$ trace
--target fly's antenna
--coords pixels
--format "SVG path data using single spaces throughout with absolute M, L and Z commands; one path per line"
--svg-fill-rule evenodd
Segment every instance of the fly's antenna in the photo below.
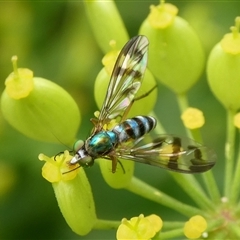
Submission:
M 79 166 L 75 168 L 68 171 L 62 173 L 62 174 L 66 174 L 72 172 L 81 167 L 80 164 Z
M 70 148 L 72 152 L 72 148 L 71 148 L 60 140 L 52 131 L 51 133 L 59 142 L 60 143 L 68 149 L 70 150 Z M 60 153 L 62 153 L 61 151 Z M 57 153 L 57 155 L 58 155 L 58 154 Z
M 71 149 L 73 148 L 71 148 L 64 143 L 52 132 L 51 133 L 59 142 L 60 143 L 68 149 L 70 154 L 74 153 L 75 152 Z M 63 151 L 62 151 L 58 153 L 54 156 L 54 160 L 56 161 L 56 157 L 64 153 Z

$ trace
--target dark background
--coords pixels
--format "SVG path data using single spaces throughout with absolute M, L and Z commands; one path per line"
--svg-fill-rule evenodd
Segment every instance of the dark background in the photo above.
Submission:
M 81 1 L 65 2 L 24 2 L 0 2 L 0 90 L 3 91 L 5 78 L 12 72 L 12 64 L 10 60 L 13 55 L 18 55 L 18 66 L 28 68 L 34 71 L 34 75 L 48 79 L 57 83 L 66 89 L 71 94 L 78 104 L 82 115 L 82 122 L 77 136 L 85 140 L 92 126 L 89 120 L 97 108 L 93 96 L 93 86 L 95 78 L 101 69 L 101 59 L 103 55 L 96 43 L 84 11 L 84 6 Z M 24 136 L 11 127 L 3 118 L 0 111 L 0 239 L 115 239 L 115 231 L 92 231 L 88 236 L 80 237 L 73 233 L 66 223 L 59 210 L 51 185 L 41 177 L 42 162 L 38 160 L 37 155 L 42 152 L 51 156 L 65 149 L 62 145 L 38 142 Z M 123 190 L 112 189 L 104 182 L 97 164 L 91 168 L 86 170 L 92 188 L 96 206 L 97 216 L 102 219 L 120 220 L 124 217 L 129 218 L 142 213 L 146 215 L 153 213 L 160 215 L 163 220 L 187 220 L 184 216 L 162 206 Z M 215 2 L 211 1 L 173 1 L 179 9 L 179 16 L 184 18 L 194 27 L 202 42 L 207 56 L 212 48 L 229 30 L 230 26 L 234 25 L 234 19 L 239 13 L 240 3 L 236 1 Z M 223 181 L 222 177 L 224 154 L 224 146 L 226 118 L 225 111 L 210 92 L 204 72 L 200 80 L 188 93 L 190 105 L 202 109 L 206 118 L 206 123 L 202 130 L 205 144 L 215 149 L 218 155 L 218 162 L 213 171 L 218 185 L 222 189 Z M 166 171 L 153 167 L 140 164 L 135 164 L 135 171 L 136 176 L 164 192 L 185 203 L 194 204 L 188 196 L 177 185 Z M 159 93 L 155 111 L 161 122 L 169 133 L 184 135 L 185 131 L 180 120 L 180 114 L 174 94 L 159 83 Z M 142 22 L 147 16 L 150 4 L 158 4 L 158 1 L 117 1 L 116 3 L 130 36 L 136 35 Z

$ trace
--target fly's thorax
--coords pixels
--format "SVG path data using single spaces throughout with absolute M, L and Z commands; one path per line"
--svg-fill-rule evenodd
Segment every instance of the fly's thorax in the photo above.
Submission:
M 150 132 L 151 130 L 155 128 L 156 124 L 156 120 L 152 117 L 148 116 L 136 116 L 136 117 L 129 119 L 114 127 L 112 131 L 116 133 L 118 136 L 119 142 L 125 142 L 129 140 L 130 139 L 135 139 L 139 138 L 145 134 Z
M 101 131 L 96 134 L 92 136 L 88 139 L 86 140 L 86 144 L 85 144 L 88 154 L 94 158 L 96 158 L 107 154 L 111 152 L 114 148 L 118 142 L 118 138 L 116 133 L 111 131 Z

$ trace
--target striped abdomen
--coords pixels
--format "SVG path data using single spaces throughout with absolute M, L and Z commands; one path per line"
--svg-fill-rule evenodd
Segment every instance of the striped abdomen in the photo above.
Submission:
M 156 120 L 152 117 L 148 116 L 136 116 L 136 117 L 129 119 L 116 126 L 112 129 L 112 132 L 116 133 L 118 137 L 118 141 L 121 142 L 125 142 L 129 140 L 130 139 L 135 139 L 139 138 L 150 131 L 155 128 L 156 124 Z

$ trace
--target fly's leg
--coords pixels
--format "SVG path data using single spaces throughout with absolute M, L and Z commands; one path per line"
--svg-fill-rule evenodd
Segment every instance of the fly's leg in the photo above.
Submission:
M 156 88 L 157 88 L 157 85 L 156 85 L 153 87 L 148 91 L 142 95 L 137 97 L 133 99 L 129 105 L 124 113 L 124 116 L 123 114 L 122 118 L 121 122 L 125 121 L 127 118 L 127 116 L 134 102 L 146 97 Z
M 141 99 L 147 97 L 156 87 L 157 89 L 157 84 L 150 89 L 150 90 L 143 94 L 133 99 L 133 102 Z
M 111 155 L 109 156 L 112 161 L 112 173 L 115 173 L 116 171 L 118 161 L 116 157 L 116 156 Z
M 118 162 L 120 165 L 122 169 L 124 174 L 126 173 L 123 165 L 121 161 L 119 159 Z

